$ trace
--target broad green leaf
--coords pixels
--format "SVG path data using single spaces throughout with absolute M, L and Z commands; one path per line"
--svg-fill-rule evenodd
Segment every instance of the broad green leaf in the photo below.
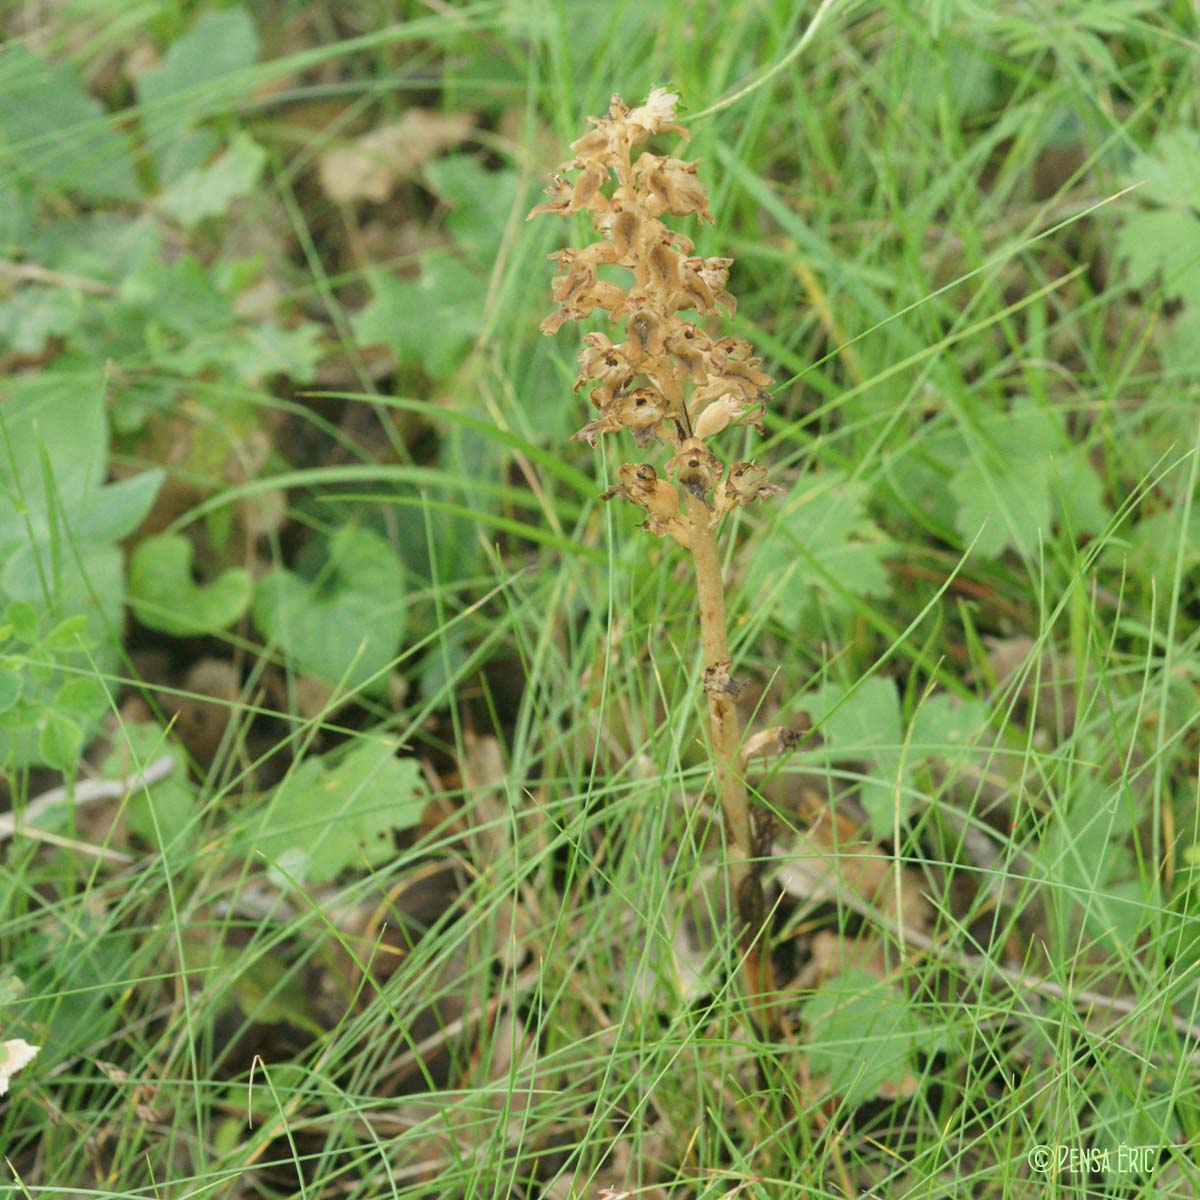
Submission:
M 1164 588 L 1168 590 L 1174 577 L 1177 560 L 1185 573 L 1200 562 L 1200 506 L 1193 506 L 1185 531 L 1183 507 L 1178 504 L 1140 517 L 1124 544 L 1114 544 L 1106 549 L 1103 560 L 1119 567 L 1126 567 L 1135 578 L 1145 581 L 1147 587 L 1153 580 L 1161 595 Z
M 128 218 L 105 212 L 52 221 L 36 231 L 22 249 L 25 255 L 32 260 L 64 273 L 115 284 L 134 270 L 159 258 L 162 248 L 157 223 L 151 215 Z M 90 297 L 90 303 L 97 303 L 96 297 Z
M 323 352 L 320 342 L 322 327 L 314 322 L 304 322 L 289 329 L 266 323 L 256 324 L 245 330 L 243 338 L 226 360 L 228 368 L 240 383 L 257 383 L 272 375 L 286 375 L 297 381 L 312 380 Z
M 908 1000 L 896 988 L 861 970 L 850 970 L 826 980 L 817 993 L 803 1006 L 803 1016 L 809 1027 L 807 1042 L 810 1074 L 828 1079 L 829 1090 L 851 1107 L 872 1099 L 884 1084 L 899 1086 L 914 1068 L 914 1053 L 918 1045 L 919 1027 Z
M 40 761 L 37 756 L 35 732 L 46 710 L 44 700 L 27 700 L 22 693 L 14 705 L 0 715 L 0 749 L 17 764 L 25 764 Z M 22 686 L 23 690 L 29 677 L 28 673 Z
M 126 278 L 120 286 L 119 296 L 124 304 L 143 307 L 147 310 L 145 319 L 166 330 L 190 339 L 212 331 L 232 327 L 235 323 L 235 314 L 230 300 L 218 290 L 208 269 L 195 256 L 185 255 L 171 263 L 153 259 Z
M 49 340 L 70 333 L 83 320 L 84 310 L 81 293 L 74 289 L 31 285 L 23 288 L 9 299 L 0 304 L 0 349 L 22 354 L 40 354 Z
M 76 614 L 60 621 L 48 632 L 42 642 L 45 647 L 58 650 L 77 651 L 90 648 L 86 618 L 81 614 Z
M 996 557 L 1010 547 L 1025 555 L 1035 554 L 1040 542 L 1048 541 L 1065 513 L 1073 535 L 1099 532 L 1109 515 L 1103 500 L 1102 489 L 1082 447 L 1069 445 L 1058 412 L 1023 398 L 985 425 L 982 447 L 966 459 L 948 486 L 958 505 L 955 526 L 964 543 L 974 542 L 974 552 L 985 557 Z
M 395 744 L 386 740 L 362 740 L 335 765 L 324 759 L 308 759 L 279 785 L 243 846 L 245 855 L 261 854 L 301 881 L 317 883 L 332 879 L 345 868 L 379 864 L 394 853 L 392 833 L 418 824 L 425 803 L 420 770 L 416 759 L 395 757 Z
M 0 573 L 0 594 L 42 613 L 50 612 L 52 618 L 82 616 L 87 624 L 81 641 L 68 646 L 37 648 L 29 653 L 21 700 L 7 716 L 0 737 L 0 760 L 14 767 L 44 761 L 46 751 L 55 755 L 54 766 L 68 753 L 74 737 L 62 722 L 45 723 L 46 714 L 54 709 L 55 697 L 71 677 L 63 665 L 80 666 L 83 647 L 91 647 L 83 664 L 103 676 L 115 670 L 118 661 L 116 636 L 120 629 L 123 603 L 123 575 L 121 551 L 113 545 L 93 543 L 76 547 L 56 567 L 52 557 L 47 558 L 47 546 L 35 551 L 26 545 L 8 559 Z M 90 738 L 109 705 L 98 700 L 95 708 L 85 713 L 75 711 L 79 739 Z M 67 692 L 67 700 L 78 699 L 78 693 Z M 37 569 L 40 556 L 43 570 Z
M 258 56 L 258 38 L 251 17 L 240 6 L 206 10 L 191 29 L 169 47 L 158 66 L 141 74 L 137 85 L 145 136 L 158 168 L 160 184 L 166 186 L 203 164 L 216 147 L 216 138 L 208 130 L 193 131 L 196 120 L 211 115 L 249 91 L 253 81 L 250 70 Z
M 322 354 L 320 343 L 321 329 L 316 323 L 305 322 L 291 330 L 265 323 L 225 329 L 208 336 L 190 341 L 174 352 L 160 357 L 160 361 L 182 374 L 194 374 L 209 370 L 218 370 L 242 383 L 257 383 L 274 374 L 288 375 L 299 382 L 311 379 Z
M 1051 532 L 1051 511 L 1049 494 L 1036 468 L 1003 468 L 995 473 L 969 466 L 963 468 L 951 482 L 950 489 L 958 504 L 956 527 L 965 544 L 973 544 L 973 552 L 984 557 L 997 557 L 1010 546 L 1025 554 L 1035 554 L 1040 540 L 1048 540 Z
M 191 169 L 177 179 L 158 199 L 158 208 L 185 226 L 191 226 L 206 218 L 223 215 L 234 200 L 253 191 L 266 160 L 266 151 L 244 133 L 236 133 L 229 147 L 214 163 Z
M 1200 131 L 1182 126 L 1163 130 L 1158 135 L 1151 150 L 1135 157 L 1127 173 L 1127 183 L 1141 185 L 1135 194 L 1142 201 L 1193 214 L 1200 208 Z
M 163 534 L 147 538 L 139 543 L 130 560 L 128 588 L 130 606 L 137 617 L 146 627 L 177 636 L 195 636 L 219 632 L 241 618 L 249 608 L 253 587 L 249 573 L 241 568 L 229 567 L 207 585 L 198 585 L 192 578 L 193 545 L 188 538 L 177 534 Z
M 375 691 L 387 686 L 383 673 L 399 649 L 405 621 L 404 580 L 401 566 L 386 540 L 371 532 L 348 524 L 337 531 L 329 541 L 328 558 L 316 580 L 308 581 L 287 570 L 277 570 L 258 581 L 253 611 L 258 628 L 288 655 L 296 670 L 351 688 L 364 684 L 371 676 L 381 675 L 372 686 Z
M 147 516 L 166 473 L 160 469 L 153 469 L 97 489 L 87 499 L 86 506 L 72 523 L 71 532 L 78 539 L 91 541 L 116 541 L 134 532 Z
M 1193 305 L 1180 313 L 1170 325 L 1163 351 L 1163 360 L 1168 372 L 1178 377 L 1189 377 L 1200 376 L 1200 305 Z
M 11 175 L 6 179 L 0 179 L 0 257 L 15 258 L 28 253 L 37 214 L 37 200 L 32 187 L 27 183 L 16 180 Z
M 146 516 L 164 476 L 161 470 L 148 471 L 111 485 L 101 486 L 107 467 L 108 431 L 102 386 L 96 376 L 50 373 L 14 384 L 10 400 L 0 410 L 0 545 L 12 559 L 25 555 L 47 565 L 56 553 L 66 569 L 71 560 L 71 546 L 114 541 L 131 533 Z M 48 496 L 43 457 L 49 466 L 54 496 Z M 10 463 L 15 463 L 18 472 L 13 476 Z
M 179 765 L 171 775 L 148 788 L 135 788 L 127 802 L 126 817 L 128 828 L 155 848 L 169 846 L 190 830 L 196 811 L 195 789 L 188 783 L 186 769 Z
M 524 423 L 521 432 L 553 445 L 566 441 L 572 431 L 579 428 L 587 414 L 579 404 L 579 396 L 571 394 L 572 382 L 577 372 L 556 344 L 556 340 L 536 335 L 536 328 L 531 325 L 533 332 L 524 338 L 513 337 L 512 343 L 501 351 L 506 360 L 503 369 L 517 412 L 513 416 Z
M 19 510 L 23 507 L 33 514 L 46 514 L 47 507 L 41 462 L 43 450 L 50 458 L 58 501 L 70 513 L 78 512 L 81 500 L 101 486 L 107 467 L 108 432 L 103 407 L 103 385 L 99 373 L 74 374 L 50 372 L 12 382 L 0 407 L 0 548 L 25 541 L 27 525 Z
M 1150 919 L 1156 899 L 1137 877 L 1137 867 L 1127 839 L 1135 833 L 1142 810 L 1132 795 L 1081 775 L 1075 780 L 1073 791 L 1051 815 L 1049 827 L 1032 856 L 1046 879 L 1053 880 L 1061 898 L 1061 908 L 1074 920 L 1081 920 L 1087 932 L 1109 951 L 1132 956 L 1138 934 Z M 1087 746 L 1081 748 L 1081 757 L 1086 758 Z
M 190 829 L 196 812 L 196 789 L 189 780 L 182 754 L 160 727 L 152 723 L 126 723 L 121 726 L 118 744 L 101 764 L 100 775 L 107 779 L 117 779 L 135 775 L 148 764 L 167 755 L 175 761 L 173 771 L 158 783 L 133 789 L 126 803 L 126 819 L 129 829 L 154 847 L 169 845 Z
M 1142 288 L 1161 275 L 1163 292 L 1169 299 L 1179 299 L 1192 306 L 1200 304 L 1200 218 L 1188 212 L 1162 209 L 1137 212 L 1127 217 L 1118 231 L 1115 244 L 1117 257 L 1125 263 L 1130 286 Z
M 221 957 L 228 959 L 228 992 L 243 1014 L 258 1024 L 288 1023 L 319 1037 L 323 1032 L 322 1026 L 312 1017 L 313 995 L 303 974 L 281 959 L 263 955 L 247 960 L 246 956 L 229 953 Z M 289 1094 L 300 1096 L 306 1095 L 306 1074 L 302 1069 L 285 1086 L 296 1089 Z M 287 1080 L 287 1075 L 272 1068 L 271 1083 L 276 1096 L 283 1094 L 280 1087 L 281 1077 Z
M 960 429 L 947 423 L 927 427 L 888 454 L 885 463 L 885 477 L 889 490 L 898 500 L 891 501 L 917 510 L 923 523 L 934 532 L 947 536 L 954 530 L 957 513 L 957 504 L 948 487 L 955 463 L 961 463 L 968 452 L 966 439 Z
M 911 802 L 904 789 L 909 779 L 911 763 L 905 763 L 901 773 L 902 734 L 900 706 L 895 683 L 890 679 L 876 675 L 852 690 L 832 682 L 805 697 L 804 704 L 828 744 L 840 757 L 865 762 L 870 773 L 861 786 L 861 801 L 871 819 L 872 831 L 877 838 L 887 836 L 893 828 L 896 790 L 899 785 L 900 820 L 906 819 Z
M 71 717 L 50 709 L 44 715 L 38 737 L 38 754 L 41 761 L 52 768 L 68 774 L 74 774 L 78 767 L 84 737 L 82 729 Z
M 1054 456 L 1048 464 L 1048 481 L 1052 500 L 1059 522 L 1065 520 L 1065 525 L 1076 538 L 1081 533 L 1096 534 L 1104 528 L 1110 515 L 1103 493 L 1103 481 L 1092 466 L 1084 449 L 1078 446 L 1073 446 Z
M 16 660 L 9 658 L 2 658 L 0 662 L 0 713 L 6 713 L 12 709 L 19 699 L 23 688 L 23 675 L 19 665 Z
M 950 489 L 958 503 L 956 526 L 965 543 L 973 541 L 976 554 L 994 558 L 1010 545 L 1027 554 L 1035 550 L 1040 538 L 1050 537 L 1051 509 L 1043 465 L 1062 442 L 1061 429 L 1043 408 L 1028 401 L 1018 401 L 1010 413 L 985 425 L 982 452 L 969 456 L 950 483 Z
M 33 643 L 38 639 L 39 625 L 37 610 L 29 603 L 22 601 L 13 601 L 6 606 L 4 613 L 5 623 L 11 627 L 14 635 L 18 640 L 28 643 Z
M 61 187 L 100 199 L 132 200 L 141 196 L 125 134 L 119 133 L 98 101 L 87 94 L 71 66 L 46 62 L 18 43 L 10 42 L 0 53 L 0 129 L 4 136 L 4 155 L 11 171 L 21 172 L 50 187 Z
M 424 171 L 430 186 L 450 208 L 445 223 L 456 244 L 467 252 L 475 263 L 490 268 L 500 247 L 505 227 L 510 217 L 517 193 L 517 174 L 509 170 L 487 170 L 473 155 L 451 155 L 429 162 Z
M 55 710 L 63 714 L 86 723 L 110 707 L 109 695 L 102 683 L 94 677 L 87 675 L 77 675 L 67 679 L 57 692 L 53 702 Z
M 1150 151 L 1138 155 L 1130 166 L 1125 182 L 1140 185 L 1133 195 L 1133 203 L 1142 206 L 1127 212 L 1116 236 L 1116 256 L 1124 262 L 1130 284 L 1140 289 L 1161 275 L 1163 292 L 1169 299 L 1180 299 L 1190 306 L 1200 306 L 1200 133 L 1190 128 L 1182 127 L 1161 131 Z
M 49 547 L 22 547 L 0 568 L 0 593 L 11 599 L 24 601 L 41 612 L 49 611 L 55 620 L 78 614 L 85 616 L 87 623 L 85 642 L 94 645 L 97 664 L 103 672 L 115 665 L 114 635 L 120 630 L 124 591 L 124 576 L 121 552 L 115 545 L 104 543 L 85 543 L 72 547 L 62 547 L 57 562 Z
M 482 325 L 483 287 L 479 276 L 449 251 L 431 251 L 423 256 L 420 278 L 412 281 L 400 280 L 381 272 L 371 273 L 372 300 L 352 321 L 355 336 L 363 345 L 384 344 L 393 346 L 402 362 L 420 365 L 431 379 L 445 378 L 461 362 Z
M 984 702 L 973 699 L 964 699 L 944 693 L 931 696 L 920 705 L 913 717 L 910 731 L 909 758 L 911 762 L 931 758 L 946 761 L 957 761 L 972 747 L 988 724 L 989 708 Z
M 114 542 L 137 528 L 150 508 L 164 474 L 154 470 L 106 486 L 108 431 L 101 380 L 94 372 L 50 373 L 15 383 L 0 414 L 0 551 L 0 598 L 16 601 L 8 609 L 26 634 L 52 621 L 52 632 L 31 654 L 15 720 L 6 721 L 0 740 L 0 760 L 17 765 L 38 761 L 61 767 L 78 751 L 108 709 L 107 694 L 94 677 L 73 677 L 64 669 L 87 651 L 89 665 L 102 676 L 115 669 L 123 614 L 124 578 L 122 555 Z
M 1146 1160 L 1162 1146 L 1182 1144 L 1183 1140 L 1178 1113 L 1184 1102 L 1182 1095 L 1174 1094 L 1166 1082 L 1152 1078 L 1134 1091 L 1120 1072 L 1098 1082 L 1093 1123 L 1092 1145 L 1109 1149 L 1105 1174 L 1126 1175 L 1139 1171 Z
M 963 117 L 978 118 L 995 104 L 1001 91 L 1000 74 L 992 57 L 981 44 L 947 42 L 939 48 L 941 52 L 934 58 L 934 65 L 940 67 L 944 82 L 938 90 L 929 89 L 931 102 L 935 105 L 949 101 Z M 930 112 L 928 120 L 936 119 L 935 113 Z
M 895 551 L 893 544 L 865 514 L 866 485 L 832 470 L 815 477 L 804 477 L 786 501 L 786 508 L 770 536 L 755 546 L 755 554 L 747 571 L 746 591 L 760 603 L 768 603 L 777 620 L 795 631 L 801 628 L 807 610 L 817 599 L 835 613 L 851 612 L 855 598 L 886 596 L 890 586 L 883 560 Z

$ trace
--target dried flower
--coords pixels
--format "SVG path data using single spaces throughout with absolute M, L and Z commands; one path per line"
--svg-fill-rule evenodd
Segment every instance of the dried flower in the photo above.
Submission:
M 666 464 L 667 473 L 676 476 L 685 489 L 707 505 L 707 498 L 722 470 L 722 465 L 719 459 L 705 448 L 699 436 L 688 439 L 682 444 L 677 452 Z
M 590 399 L 598 414 L 574 436 L 595 446 L 598 437 L 625 430 L 641 448 L 666 439 L 674 451 L 665 469 L 718 520 L 736 508 L 781 490 L 767 483 L 763 468 L 738 463 L 729 474 L 704 443 L 733 425 L 751 423 L 761 431 L 761 414 L 771 381 L 747 342 L 733 337 L 716 338 L 679 314 L 690 310 L 704 317 L 736 313 L 736 300 L 727 289 L 731 258 L 697 257 L 691 240 L 659 219 L 667 215 L 713 219 L 695 163 L 644 150 L 634 162 L 631 150 L 657 133 L 687 133 L 674 122 L 678 95 L 661 86 L 652 90 L 644 105 L 631 109 L 614 95 L 606 117 L 588 119 L 593 128 L 571 145 L 575 155 L 565 169 L 579 172 L 573 183 L 559 173 L 547 190 L 550 199 L 529 214 L 589 212 L 600 239 L 584 247 L 562 249 L 549 257 L 560 267 L 550 289 L 560 307 L 542 322 L 543 333 L 554 334 L 563 324 L 603 311 L 623 327 L 625 342 L 617 343 L 600 331 L 585 335 L 575 391 L 593 382 Z M 628 268 L 634 279 L 629 289 L 599 278 L 598 269 L 614 265 Z M 682 541 L 677 523 L 658 517 L 646 522 L 650 531 Z M 630 488 L 620 485 L 612 493 L 630 498 Z
M 601 498 L 607 500 L 618 495 L 644 509 L 648 515 L 647 527 L 660 536 L 669 535 L 686 547 L 690 546 L 690 531 L 680 512 L 680 497 L 674 485 L 659 478 L 651 464 L 623 464 L 618 470 L 619 484 L 603 493 Z
M 780 487 L 766 482 L 766 469 L 753 463 L 743 462 L 731 466 L 725 479 L 717 489 L 713 521 L 718 521 L 726 514 L 757 499 L 763 499 L 783 491 Z
M 742 691 L 742 685 L 731 675 L 732 663 L 728 660 L 721 660 L 707 666 L 704 675 L 704 687 L 707 694 L 714 697 L 724 695 L 735 697 Z
M 754 758 L 766 758 L 789 753 L 799 744 L 803 735 L 797 730 L 784 726 L 774 726 L 753 735 L 746 740 L 740 759 L 744 765 Z
M 672 450 L 661 475 L 650 463 L 624 463 L 603 499 L 618 497 L 643 509 L 645 528 L 690 550 L 694 566 L 715 772 L 725 821 L 732 893 L 746 927 L 743 960 L 749 995 L 763 997 L 771 993 L 770 960 L 760 950 L 770 939 L 758 937 L 767 915 L 746 788 L 736 697 L 741 687 L 733 677 L 715 527 L 727 513 L 782 490 L 768 482 L 765 467 L 744 461 L 727 468 L 707 443 L 733 425 L 751 423 L 761 430 L 761 413 L 772 381 L 748 342 L 730 336 L 713 337 L 702 325 L 679 314 L 687 312 L 704 318 L 733 317 L 737 302 L 727 288 L 732 259 L 696 256 L 692 239 L 668 226 L 662 218 L 692 216 L 712 224 L 713 218 L 695 163 L 646 150 L 633 159 L 633 149 L 658 133 L 687 134 L 675 121 L 677 95 L 665 88 L 653 88 L 644 105 L 631 109 L 614 95 L 606 117 L 588 119 L 593 128 L 572 144 L 573 158 L 563 169 L 578 172 L 573 182 L 556 174 L 547 190 L 548 199 L 529 215 L 588 213 L 599 240 L 551 255 L 559 270 L 551 289 L 559 307 L 541 323 L 545 334 L 602 309 L 625 336 L 620 344 L 602 332 L 585 335 L 575 391 L 591 383 L 590 400 L 597 414 L 574 436 L 594 445 L 599 437 L 626 430 L 641 449 L 665 441 Z M 633 277 L 628 289 L 600 277 L 602 267 L 624 267 Z M 777 731 L 752 742 L 756 751 L 781 742 Z M 774 1028 L 773 1003 L 764 999 L 767 1025 Z

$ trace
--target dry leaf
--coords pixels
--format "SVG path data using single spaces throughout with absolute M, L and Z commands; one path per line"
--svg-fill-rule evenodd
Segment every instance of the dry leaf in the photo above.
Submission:
M 169 697 L 168 710 L 177 714 L 175 730 L 190 754 L 204 767 L 211 765 L 224 736 L 241 691 L 240 675 L 233 664 L 224 660 L 208 657 L 195 662 L 182 681 L 181 694 Z
M 911 868 L 905 868 L 900 872 L 901 901 L 897 908 L 896 876 L 893 859 L 874 843 L 860 837 L 856 826 L 842 815 L 834 816 L 824 810 L 807 831 L 800 834 L 779 860 L 778 881 L 785 891 L 795 899 L 837 902 L 838 896 L 847 894 L 870 905 L 884 916 L 894 920 L 898 913 L 906 929 L 926 932 L 933 923 L 932 909 L 922 893 L 924 881 L 920 873 Z
M 888 976 L 887 951 L 882 940 L 872 934 L 852 939 L 827 930 L 820 930 L 813 934 L 810 944 L 811 958 L 797 974 L 793 985 L 802 989 L 814 989 L 824 978 L 853 970 L 862 970 L 881 980 Z
M 407 110 L 399 121 L 377 128 L 348 144 L 330 149 L 319 158 L 319 173 L 322 186 L 331 199 L 342 204 L 363 199 L 379 203 L 386 201 L 400 180 L 413 174 L 417 168 L 468 136 L 474 124 L 474 114 L 464 112 L 447 114 L 415 108 Z
M 507 1115 L 509 1138 L 519 1137 L 529 1112 L 537 1097 L 552 1090 L 552 1080 L 546 1069 L 541 1065 L 536 1038 L 519 1016 L 509 1010 L 501 1014 L 496 1023 L 491 1057 L 487 1065 L 487 1083 L 491 1085 L 485 1093 L 491 1106 Z M 490 1138 L 492 1134 L 486 1123 L 475 1121 L 475 1127 Z
M 1052 730 L 1061 728 L 1067 734 L 1074 728 L 1077 704 L 1077 673 L 1073 656 L 1056 653 L 1049 647 L 1040 649 L 1035 639 L 1026 635 L 1018 635 L 1009 638 L 985 637 L 988 664 L 998 683 L 1003 686 L 1018 683 L 1020 699 L 1028 703 L 1036 702 L 1036 714 L 1039 724 Z
M 511 832 L 506 786 L 506 768 L 498 739 L 489 735 L 478 736 L 467 730 L 464 738 L 465 752 L 461 770 L 468 808 L 472 857 L 478 869 L 497 868 L 510 862 L 512 857 Z
M 21 1039 L 12 1039 L 0 1043 L 0 1096 L 6 1095 L 11 1077 L 34 1060 L 41 1048 L 33 1045 Z

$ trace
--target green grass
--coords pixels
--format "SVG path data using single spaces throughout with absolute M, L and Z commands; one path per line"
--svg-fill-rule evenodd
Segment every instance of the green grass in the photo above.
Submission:
M 174 789 L 76 809 L 6 842 L 0 870 L 0 1035 L 43 1046 L 0 1103 L 0 1189 L 15 1196 L 593 1197 L 606 1184 L 649 1197 L 1190 1197 L 1200 1193 L 1200 884 L 1197 782 L 1196 483 L 1200 376 L 1186 240 L 1137 284 L 1121 232 L 1153 207 L 1134 177 L 1161 135 L 1195 126 L 1197 21 L 1188 3 L 851 4 L 746 3 L 288 4 L 255 14 L 261 50 L 242 74 L 142 104 L 122 65 L 138 46 L 163 51 L 215 5 L 98 3 L 12 8 L 8 33 L 74 70 L 130 132 L 148 201 L 89 193 L 91 124 L 4 132 L 2 259 L 96 280 L 119 296 L 28 280 L 9 297 L 65 295 L 83 313 L 36 352 L 5 353 L 0 478 L 27 515 L 72 495 L 69 423 L 47 425 L 38 465 L 13 463 L 3 405 L 29 375 L 85 390 L 105 361 L 116 474 L 166 467 L 152 525 L 194 539 L 202 580 L 229 566 L 336 570 L 304 555 L 351 521 L 385 536 L 404 567 L 404 622 L 385 672 L 316 693 L 251 615 L 207 638 L 179 639 L 92 614 L 90 648 L 38 640 L 73 610 L 68 583 L 110 561 L 70 523 L 0 525 L 0 548 L 26 547 L 41 574 L 0 571 L 4 602 L 28 600 L 41 633 L 0 648 L 61 737 L 78 728 L 90 769 L 111 755 L 131 772 L 175 747 Z M 736 323 L 778 379 L 765 435 L 745 447 L 788 491 L 725 530 L 734 644 L 763 726 L 812 717 L 818 732 L 759 778 L 784 873 L 769 887 L 788 1038 L 763 1047 L 746 1030 L 707 765 L 696 616 L 677 550 L 640 532 L 630 511 L 596 503 L 629 445 L 594 453 L 567 438 L 587 417 L 571 387 L 578 333 L 537 337 L 562 226 L 522 218 L 588 114 L 668 80 L 679 91 L 717 223 L 693 234 L 699 254 L 735 254 Z M 192 252 L 214 285 L 261 252 L 278 325 L 315 324 L 327 375 L 297 361 L 254 379 L 236 340 L 268 320 L 259 306 L 236 316 L 180 276 L 158 293 L 107 240 L 88 256 L 62 225 L 93 210 L 132 219 L 157 203 L 140 123 L 169 120 L 253 138 L 269 152 L 264 177 L 224 215 L 172 233 L 161 262 Z M 305 763 L 386 734 L 422 763 L 425 820 L 321 883 L 252 852 L 263 823 L 304 841 L 270 799 Z M 451 210 L 419 171 L 381 204 L 336 205 L 317 182 L 323 153 L 416 107 L 479 117 L 468 151 L 490 172 L 481 200 Z M 382 293 L 369 271 L 433 277 L 432 239 L 453 247 L 452 292 L 382 312 L 397 363 L 378 370 L 358 315 Z M 16 810 L 59 780 L 6 734 L 0 768 Z M 331 798 L 363 821 L 386 819 L 401 799 L 367 783 Z M 234 665 L 235 692 L 205 695 L 186 671 L 213 656 Z M 58 692 L 64 680 L 99 681 L 104 717 Z M 1030 1167 L 1035 1148 L 1094 1156 L 1049 1176 Z M 856 1005 L 830 981 L 874 953 Z M 43 164 L 70 134 L 78 179 Z M 151 529 L 97 538 L 128 550 Z M 855 884 L 867 870 L 890 882 L 876 895 Z

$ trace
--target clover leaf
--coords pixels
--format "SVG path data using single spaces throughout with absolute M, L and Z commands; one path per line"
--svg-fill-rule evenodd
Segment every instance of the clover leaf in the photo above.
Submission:
M 348 688 L 366 687 L 373 692 L 386 687 L 385 671 L 399 648 L 405 624 L 404 580 L 401 566 L 387 542 L 377 534 L 354 526 L 344 526 L 329 539 L 327 559 L 315 577 L 308 580 L 286 569 L 276 570 L 259 581 L 253 608 L 254 619 L 264 635 L 279 645 L 299 671 Z
M 147 538 L 138 545 L 130 560 L 128 587 L 129 603 L 139 621 L 149 628 L 177 636 L 195 636 L 214 633 L 229 626 L 242 617 L 249 607 L 254 586 L 249 573 L 241 568 L 228 568 L 207 585 L 198 585 L 192 577 L 193 545 L 188 538 L 175 534 L 163 534 Z

